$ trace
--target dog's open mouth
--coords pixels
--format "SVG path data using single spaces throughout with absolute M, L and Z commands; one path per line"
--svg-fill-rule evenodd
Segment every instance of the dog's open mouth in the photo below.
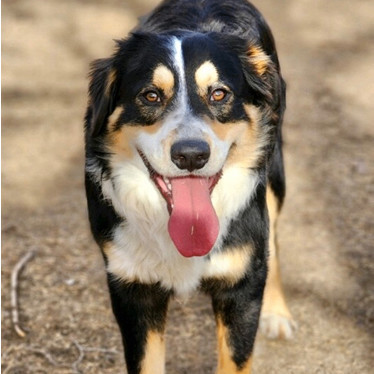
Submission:
M 204 256 L 211 250 L 215 243 L 219 232 L 219 221 L 212 204 L 210 196 L 214 188 L 221 176 L 221 172 L 209 177 L 203 177 L 191 175 L 180 177 L 164 177 L 157 173 L 141 151 L 138 151 L 150 174 L 150 177 L 155 184 L 166 201 L 170 216 L 168 224 L 168 230 L 171 238 L 179 252 L 185 257 L 200 256 Z

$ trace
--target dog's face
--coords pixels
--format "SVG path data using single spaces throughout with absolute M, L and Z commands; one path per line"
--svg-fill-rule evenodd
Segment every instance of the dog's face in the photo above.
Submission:
M 99 144 L 101 156 L 105 155 L 101 170 L 109 179 L 118 165 L 128 164 L 138 169 L 153 181 L 154 185 L 165 200 L 171 217 L 178 215 L 176 222 L 169 220 L 169 231 L 174 241 L 185 242 L 186 233 L 200 218 L 199 225 L 204 227 L 204 219 L 211 233 L 197 233 L 197 240 L 206 242 L 206 249 L 190 252 L 181 248 L 182 244 L 175 244 L 185 256 L 206 254 L 213 245 L 218 233 L 213 210 L 207 202 L 212 191 L 227 168 L 255 169 L 261 166 L 266 158 L 266 150 L 271 148 L 272 125 L 276 116 L 277 73 L 272 61 L 261 48 L 233 38 L 225 39 L 215 34 L 183 34 L 167 35 L 136 34 L 126 41 L 119 43 L 118 51 L 112 58 L 95 62 L 90 89 L 91 96 L 86 134 L 88 144 Z M 181 228 L 181 221 L 191 220 L 190 226 Z

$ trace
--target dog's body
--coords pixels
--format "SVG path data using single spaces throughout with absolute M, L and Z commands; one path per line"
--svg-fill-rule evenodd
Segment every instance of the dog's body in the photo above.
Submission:
M 164 2 L 150 15 L 142 20 L 141 24 L 127 40 L 120 41 L 114 56 L 94 62 L 91 78 L 89 103 L 86 118 L 86 191 L 92 232 L 103 253 L 107 269 L 113 310 L 122 333 L 128 374 L 158 374 L 164 372 L 164 347 L 163 338 L 168 302 L 172 294 L 186 294 L 198 288 L 211 295 L 217 326 L 219 345 L 218 374 L 249 373 L 253 345 L 258 325 L 268 265 L 269 273 L 263 309 L 263 327 L 268 335 L 289 337 L 291 330 L 291 318 L 285 303 L 280 285 L 275 244 L 275 222 L 285 194 L 282 154 L 281 126 L 285 103 L 285 89 L 271 32 L 259 12 L 244 0 L 175 0 Z

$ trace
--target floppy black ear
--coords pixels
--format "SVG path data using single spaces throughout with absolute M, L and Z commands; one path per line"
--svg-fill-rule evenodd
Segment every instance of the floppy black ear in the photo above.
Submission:
M 272 101 L 274 100 L 278 90 L 279 78 L 279 74 L 277 65 L 267 53 L 258 45 L 254 42 L 251 41 L 247 43 L 245 54 L 242 57 L 244 75 L 250 87 L 251 87 L 256 91 L 272 106 Z
M 91 65 L 89 92 L 89 100 L 88 109 L 86 117 L 86 134 L 92 137 L 96 137 L 102 133 L 104 129 L 109 116 L 113 111 L 116 105 L 117 81 L 117 73 L 113 65 L 113 59 L 111 58 L 95 60 Z
M 278 96 L 281 92 L 282 88 L 282 82 L 279 69 L 279 64 L 276 56 L 275 47 L 272 43 L 272 39 L 268 41 L 266 52 L 261 45 L 262 41 L 255 39 L 246 39 L 240 36 L 234 35 L 227 35 L 212 33 L 214 40 L 219 40 L 219 42 L 227 51 L 233 51 L 239 57 L 242 67 L 244 78 L 251 90 L 251 94 L 255 95 L 256 101 L 265 103 L 272 107 L 277 105 Z

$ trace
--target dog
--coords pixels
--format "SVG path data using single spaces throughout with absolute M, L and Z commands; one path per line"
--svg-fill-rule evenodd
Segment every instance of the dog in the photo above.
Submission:
M 291 337 L 294 323 L 285 301 L 280 280 L 275 228 L 285 194 L 281 128 L 285 106 L 285 83 L 282 78 L 273 36 L 263 17 L 253 5 L 244 0 L 166 0 L 142 20 L 127 38 L 116 42 L 116 49 L 111 57 L 94 61 L 90 75 L 88 107 L 85 118 L 85 183 L 91 231 L 102 252 L 105 262 L 113 311 L 121 331 L 128 374 L 164 374 L 164 331 L 169 300 L 175 295 L 185 295 L 199 289 L 210 295 L 217 326 L 218 350 L 217 374 L 250 373 L 253 347 L 262 309 L 261 329 L 270 337 Z

